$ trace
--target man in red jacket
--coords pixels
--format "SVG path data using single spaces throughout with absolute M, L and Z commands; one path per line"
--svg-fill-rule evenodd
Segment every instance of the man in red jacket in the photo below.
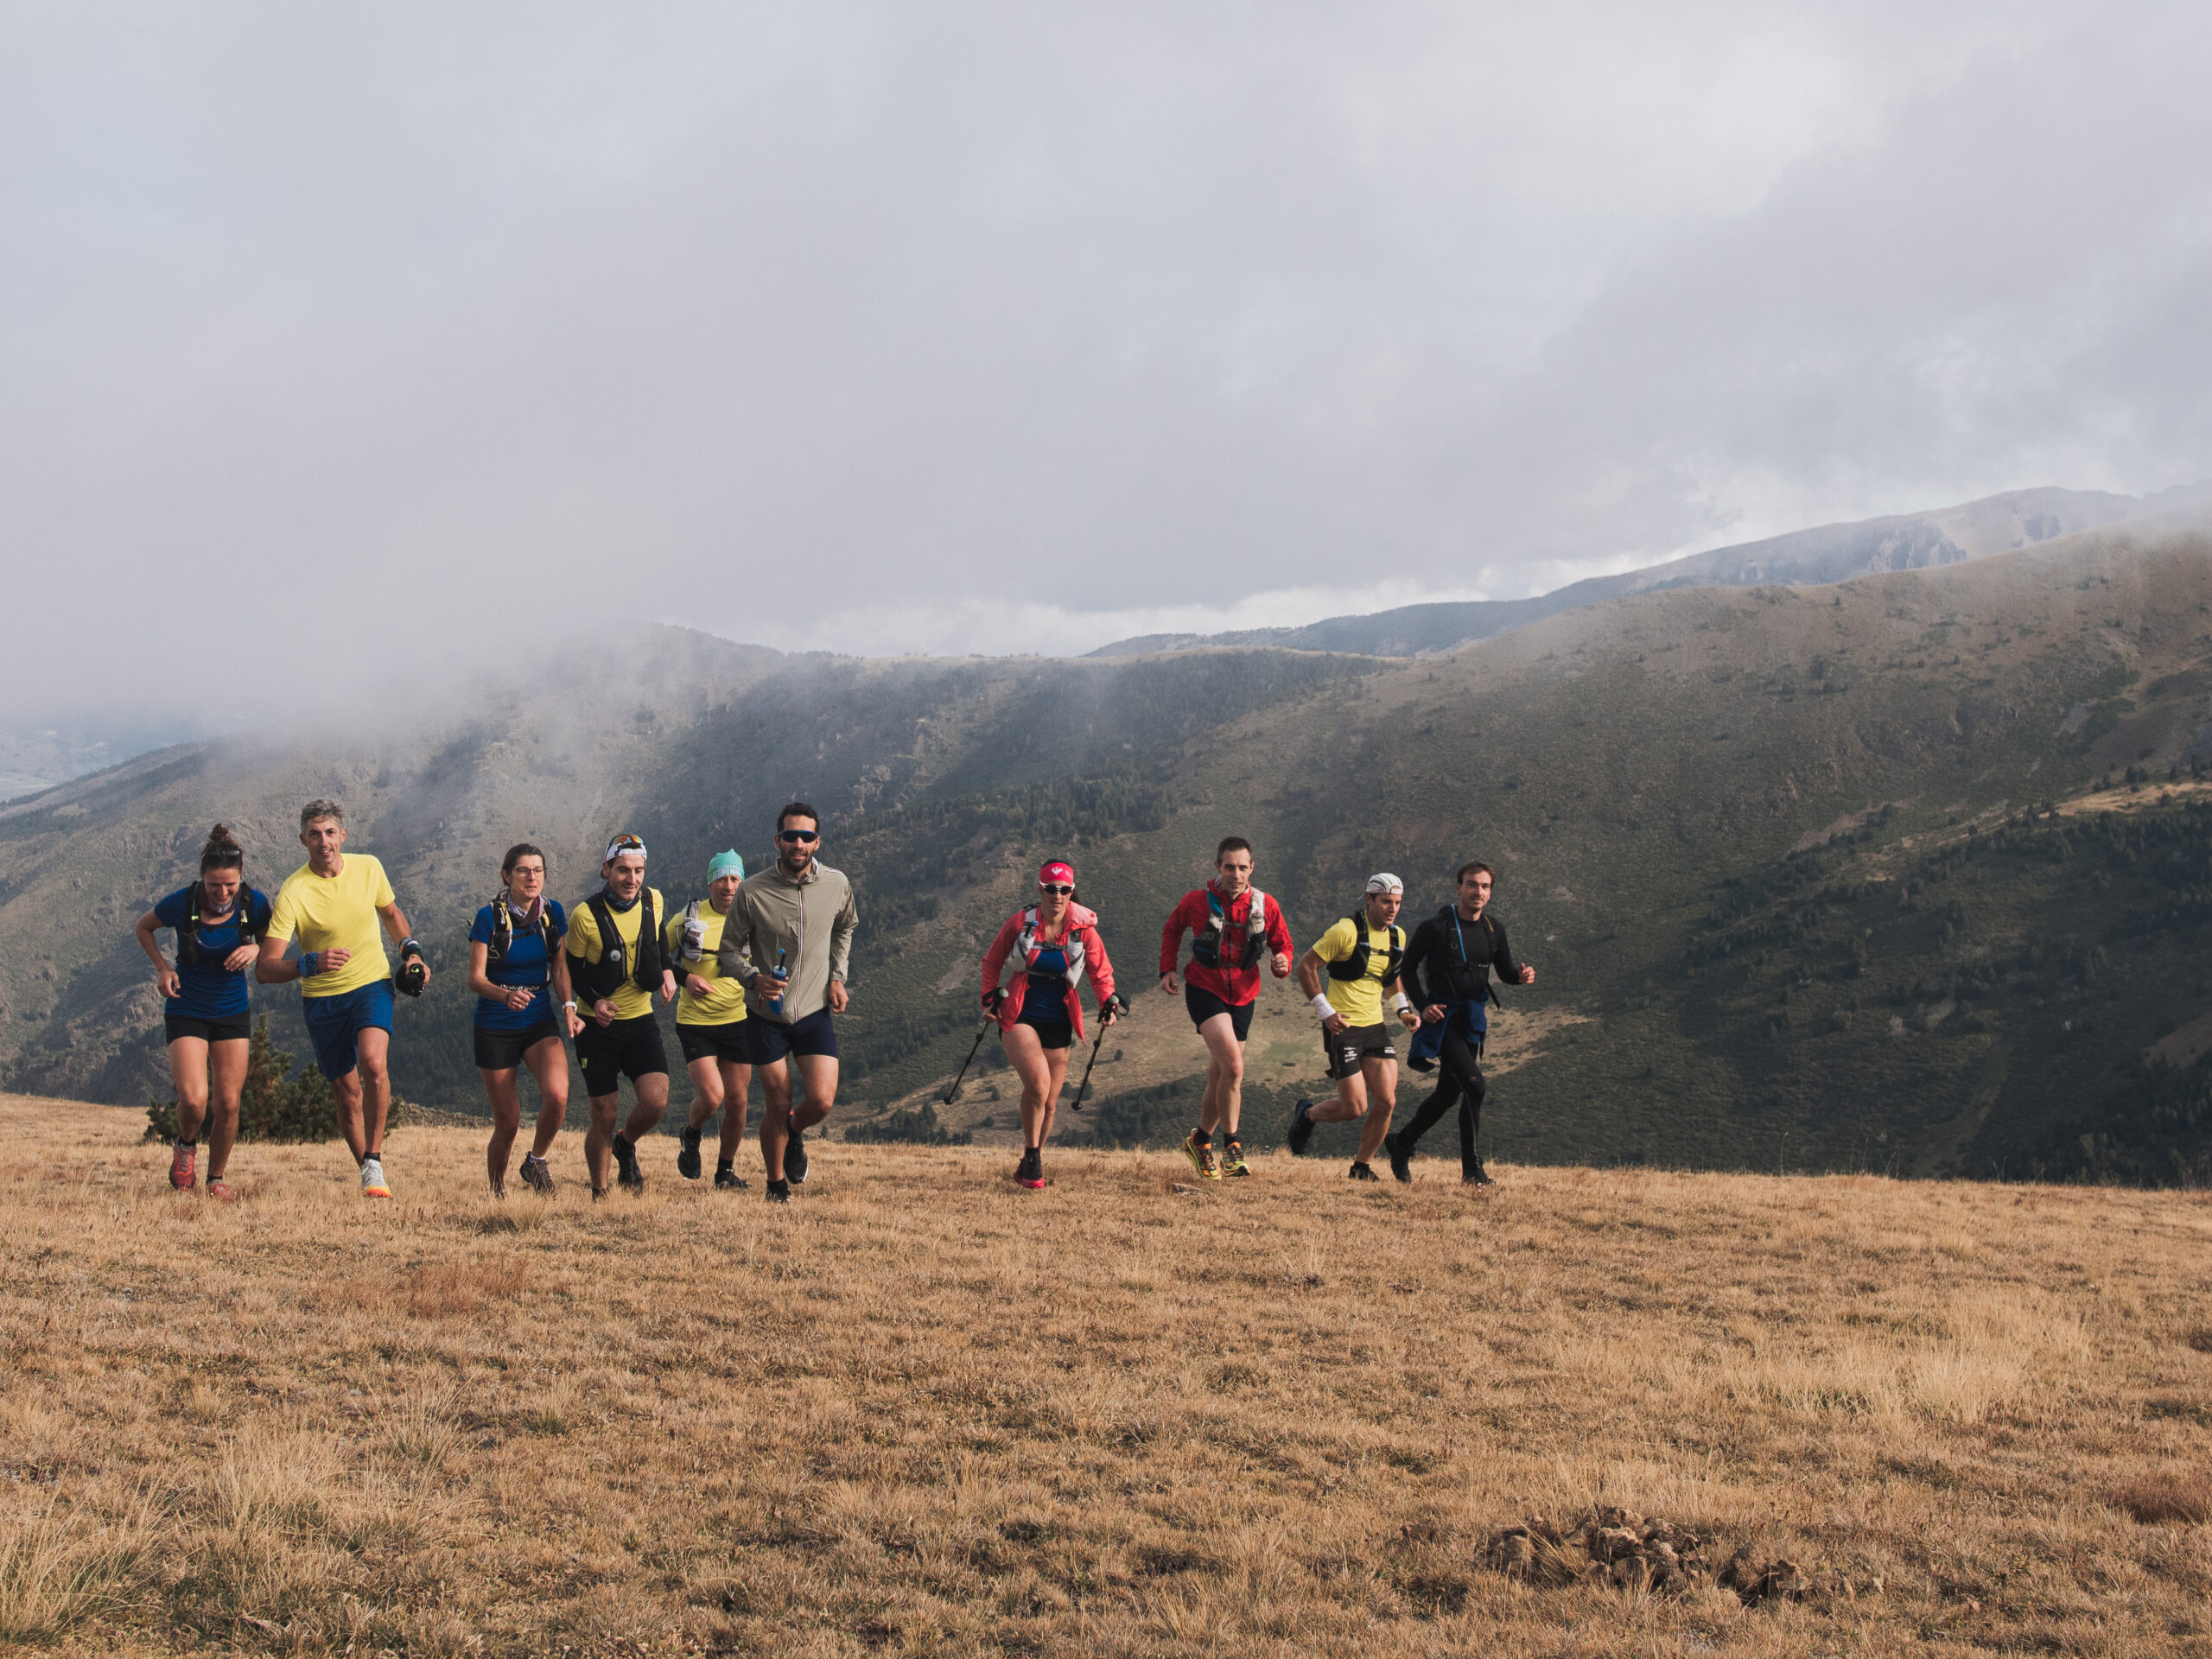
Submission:
M 1198 1126 L 1181 1147 L 1197 1173 L 1205 1179 L 1249 1176 L 1238 1131 L 1245 1046 L 1261 983 L 1262 961 L 1279 980 L 1290 975 L 1294 944 L 1278 904 L 1250 886 L 1254 862 L 1249 842 L 1230 836 L 1217 847 L 1215 879 L 1180 900 L 1163 926 L 1160 964 L 1161 991 L 1173 995 L 1179 988 L 1177 965 L 1183 933 L 1193 935 L 1193 954 L 1181 986 L 1186 1007 L 1210 1054 Z M 1212 1143 L 1216 1128 L 1224 1129 L 1224 1147 L 1217 1155 Z

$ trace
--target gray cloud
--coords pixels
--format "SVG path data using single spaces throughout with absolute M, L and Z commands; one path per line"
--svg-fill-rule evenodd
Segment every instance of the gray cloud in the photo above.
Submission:
M 48 620 L 0 673 L 14 704 L 178 695 L 161 640 L 247 594 L 285 696 L 364 698 L 393 664 L 434 664 L 533 631 L 657 615 L 787 648 L 1077 650 L 1138 628 L 1252 625 L 1428 596 L 1513 595 L 1719 539 L 2044 482 L 2142 491 L 2206 472 L 2207 114 L 2190 80 L 2212 30 L 2194 10 L 2080 6 L 1565 7 L 1543 13 L 1392 4 L 1093 8 L 196 9 L 0 10 L 0 517 L 16 601 Z M 140 639 L 86 684 L 72 644 L 120 631 Z

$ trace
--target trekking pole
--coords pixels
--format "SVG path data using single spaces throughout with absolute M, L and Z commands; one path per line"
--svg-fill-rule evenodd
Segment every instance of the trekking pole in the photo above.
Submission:
M 982 1042 L 995 1023 L 995 1015 L 987 1011 L 979 1024 L 976 1039 L 957 1075 L 941 1103 L 948 1106 L 955 1103 L 966 1071 L 979 1051 Z
M 1097 1035 L 1093 1045 L 1072 1109 L 1078 1112 L 1082 1110 L 1092 1069 L 1095 1065 L 1107 1027 L 1106 1021 L 1102 1018 Z M 1126 1017 L 1129 1006 L 1125 998 L 1117 991 L 1109 1000 L 1107 1006 L 1118 1015 Z

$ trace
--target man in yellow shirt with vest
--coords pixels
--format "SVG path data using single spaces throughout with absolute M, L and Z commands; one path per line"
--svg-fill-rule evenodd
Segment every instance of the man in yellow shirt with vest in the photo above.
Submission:
M 1316 1122 L 1363 1120 L 1359 1150 L 1348 1174 L 1355 1180 L 1376 1180 L 1370 1161 L 1386 1136 L 1395 1106 L 1397 1060 L 1384 1014 L 1385 1006 L 1409 1029 L 1421 1019 L 1398 984 L 1407 940 L 1395 921 L 1403 898 L 1403 884 L 1395 875 L 1379 872 L 1366 882 L 1363 909 L 1334 923 L 1299 963 L 1300 981 L 1321 1020 L 1329 1076 L 1337 1082 L 1338 1098 L 1320 1104 L 1302 1099 L 1295 1105 L 1287 1140 L 1293 1155 L 1303 1155 Z
M 719 1110 L 722 1113 L 715 1185 L 718 1190 L 743 1190 L 748 1183 L 734 1173 L 734 1159 L 743 1141 L 752 1069 L 744 980 L 723 975 L 717 957 L 725 924 L 746 874 L 742 857 L 732 849 L 716 855 L 709 863 L 708 898 L 669 918 L 664 932 L 669 960 L 682 988 L 677 1005 L 677 1035 L 695 1091 L 677 1157 L 679 1174 L 694 1180 L 702 1175 L 700 1147 L 704 1123 Z
M 646 849 L 640 837 L 625 833 L 610 841 L 602 864 L 603 889 L 569 909 L 564 950 L 584 1023 L 575 1039 L 577 1058 L 589 1099 L 590 1121 L 586 1140 L 588 1168 L 595 1200 L 607 1195 L 610 1152 L 623 1187 L 642 1194 L 644 1180 L 636 1159 L 635 1141 L 658 1123 L 668 1101 L 667 1061 L 659 1027 L 652 1012 L 652 993 L 658 988 L 665 1004 L 677 997 L 676 978 L 667 965 L 658 920 L 666 912 L 660 893 L 645 886 Z M 632 1080 L 637 1103 L 620 1132 L 615 1128 L 622 1076 Z
M 392 1021 L 394 982 L 378 924 L 399 944 L 404 988 L 418 995 L 430 973 L 379 861 L 371 855 L 343 852 L 346 834 L 343 809 L 333 800 L 318 798 L 302 809 L 299 839 L 309 856 L 279 887 L 254 969 L 260 983 L 302 982 L 303 1014 L 319 1067 L 336 1096 L 338 1126 L 359 1166 L 364 1197 L 388 1198 L 392 1196 L 380 1161 L 390 1100 L 388 1050 Z M 296 935 L 302 955 L 287 962 L 284 950 Z

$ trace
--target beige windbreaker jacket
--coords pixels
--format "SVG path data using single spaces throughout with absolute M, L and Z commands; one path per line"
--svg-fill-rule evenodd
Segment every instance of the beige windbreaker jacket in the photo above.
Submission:
M 750 1014 L 789 1026 L 826 1006 L 829 982 L 845 980 L 857 912 L 851 884 L 842 872 L 815 862 L 802 880 L 786 875 L 779 860 L 744 880 L 726 918 L 716 960 L 722 975 L 740 976 L 747 985 L 747 1005 Z M 779 949 L 786 953 L 783 969 L 789 977 L 780 1011 L 772 1011 L 750 985 L 754 975 L 774 970 Z

